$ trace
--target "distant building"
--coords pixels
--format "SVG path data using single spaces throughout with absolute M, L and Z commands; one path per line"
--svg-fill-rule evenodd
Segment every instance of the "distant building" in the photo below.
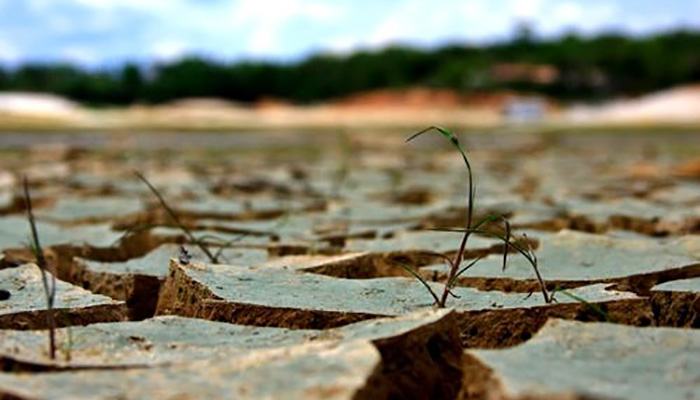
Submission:
M 560 79 L 560 71 L 554 66 L 546 64 L 512 63 L 500 63 L 492 66 L 490 70 L 490 76 L 493 81 L 502 83 L 511 82 L 525 82 L 546 85 L 554 83 Z
M 543 119 L 546 115 L 548 107 L 547 103 L 542 98 L 536 97 L 515 97 L 503 104 L 502 113 L 507 121 L 520 123 L 525 122 L 535 122 Z

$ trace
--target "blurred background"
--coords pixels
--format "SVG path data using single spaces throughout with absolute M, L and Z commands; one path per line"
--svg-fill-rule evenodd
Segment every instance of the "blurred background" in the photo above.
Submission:
M 172 128 L 210 129 L 374 127 L 403 128 L 435 123 L 478 129 L 524 124 L 543 126 L 700 126 L 700 0 L 447 0 L 438 2 L 425 0 L 370 1 L 273 0 L 0 0 L 0 129 L 77 129 Z

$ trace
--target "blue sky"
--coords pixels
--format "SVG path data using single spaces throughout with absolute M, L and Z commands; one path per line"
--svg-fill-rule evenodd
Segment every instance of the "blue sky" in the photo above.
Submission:
M 115 65 L 127 61 L 147 62 L 172 60 L 190 54 L 225 60 L 254 59 L 294 60 L 317 51 L 344 53 L 359 48 L 378 48 L 393 43 L 434 46 L 450 42 L 480 43 L 507 38 L 512 34 L 514 25 L 520 21 L 529 21 L 539 35 L 550 36 L 573 30 L 586 34 L 612 30 L 638 34 L 680 27 L 700 28 L 700 0 L 368 0 L 89 0 L 0 0 L 0 64 L 13 65 L 28 61 L 66 61 L 87 66 Z

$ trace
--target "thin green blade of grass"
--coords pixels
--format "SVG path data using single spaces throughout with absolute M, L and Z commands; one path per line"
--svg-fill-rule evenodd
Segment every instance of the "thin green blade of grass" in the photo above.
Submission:
M 511 226 L 509 221 L 503 217 L 502 218 L 506 228 L 505 230 L 506 232 L 504 248 L 503 257 L 502 271 L 504 272 L 505 271 L 507 267 L 507 263 L 508 251 L 510 245 L 511 231 Z
M 612 322 L 607 313 L 602 308 L 595 304 L 591 303 L 579 296 L 569 292 L 565 290 L 555 290 L 551 295 L 553 299 L 554 293 L 561 293 L 568 297 L 585 305 L 592 310 L 597 314 L 601 316 L 605 322 Z
M 30 227 L 31 235 L 30 249 L 34 255 L 40 270 L 44 292 L 47 304 L 47 312 L 46 316 L 49 329 L 49 355 L 51 359 L 56 359 L 56 346 L 55 333 L 56 325 L 54 313 L 54 308 L 56 289 L 56 280 L 55 273 L 48 272 L 48 264 L 41 246 L 38 231 L 33 213 L 31 197 L 28 180 L 26 176 L 23 179 L 23 186 L 28 219 Z M 51 276 L 50 284 L 47 274 Z
M 474 205 L 475 201 L 475 189 L 473 179 L 473 172 L 466 152 L 461 145 L 457 136 L 447 129 L 437 126 L 431 126 L 410 136 L 406 141 L 409 142 L 422 135 L 429 132 L 434 131 L 438 133 L 448 140 L 459 152 L 465 164 L 467 170 L 468 180 L 467 213 L 465 224 L 466 226 L 459 248 L 451 265 L 447 281 L 451 281 L 461 264 L 466 248 L 472 226 Z M 446 284 L 437 307 L 444 308 L 450 292 L 449 288 Z
M 412 254 L 427 256 L 436 257 L 440 258 L 449 263 L 453 262 L 452 261 L 449 257 L 442 253 L 430 251 L 416 251 L 411 253 L 414 253 Z
M 451 288 L 455 286 L 458 278 L 465 272 L 475 265 L 479 261 L 484 258 L 484 255 L 473 260 L 468 264 L 457 272 L 454 276 L 450 282 L 448 282 L 449 287 Z
M 408 272 L 422 284 L 427 290 L 433 298 L 435 302 L 435 305 L 439 306 L 440 300 L 438 296 L 432 288 L 422 276 L 415 271 L 410 267 L 402 263 L 398 263 L 398 265 Z
M 462 147 L 456 135 L 455 135 L 449 130 L 445 128 L 438 126 L 431 126 L 412 135 L 406 139 L 406 142 L 410 142 L 422 135 L 429 132 L 434 131 L 438 132 L 450 142 L 460 153 L 465 163 L 470 166 L 466 153 Z

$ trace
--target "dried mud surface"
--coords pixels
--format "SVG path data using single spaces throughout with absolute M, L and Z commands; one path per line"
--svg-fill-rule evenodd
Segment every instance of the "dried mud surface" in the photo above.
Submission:
M 477 179 L 476 219 L 498 214 L 509 219 L 519 245 L 533 248 L 547 289 L 556 300 L 546 304 L 531 266 L 513 247 L 503 270 L 503 241 L 485 234 L 470 237 L 464 261 L 481 260 L 461 275 L 445 310 L 436 310 L 425 284 L 440 295 L 448 272 L 444 259 L 459 252 L 461 233 L 444 231 L 464 227 L 467 177 L 458 154 L 437 136 L 426 136 L 407 146 L 401 134 L 377 132 L 289 133 L 156 134 L 31 135 L 0 152 L 0 398 L 183 398 L 490 399 L 513 400 L 538 399 L 659 398 L 655 386 L 671 385 L 664 398 L 683 399 L 700 395 L 698 330 L 700 323 L 700 174 L 683 166 L 698 162 L 700 143 L 696 134 L 655 133 L 595 134 L 478 133 L 462 137 Z M 27 241 L 29 231 L 21 189 L 22 176 L 29 177 L 38 231 L 49 265 L 59 282 L 54 315 L 59 343 L 58 359 L 49 359 L 46 336 L 50 322 L 41 280 Z M 133 171 L 145 175 L 178 216 L 176 222 Z M 505 233 L 495 223 L 488 232 Z

